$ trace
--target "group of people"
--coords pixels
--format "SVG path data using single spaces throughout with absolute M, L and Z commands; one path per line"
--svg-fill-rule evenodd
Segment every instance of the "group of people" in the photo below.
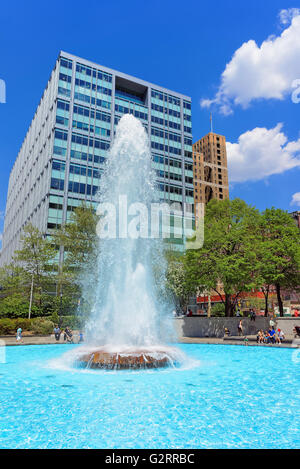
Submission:
M 256 340 L 258 344 L 281 344 L 283 341 L 285 337 L 284 332 L 280 329 L 275 330 L 275 329 L 270 327 L 268 331 L 259 330 L 257 334 L 257 336 Z
M 60 340 L 61 334 L 63 334 L 64 342 L 70 343 L 74 343 L 73 333 L 71 329 L 68 326 L 63 330 L 60 329 L 59 325 L 56 325 L 54 328 L 54 335 L 57 342 L 61 341 Z M 83 335 L 82 331 L 79 331 L 79 338 L 78 342 L 80 343 L 83 342 Z
M 257 336 L 256 341 L 259 344 L 280 344 L 284 341 L 285 337 L 284 333 L 279 327 L 276 331 L 276 324 L 271 317 L 268 330 L 264 331 L 262 329 L 257 332 Z M 248 340 L 244 333 L 243 323 L 242 319 L 238 322 L 237 331 L 239 336 L 244 336 L 244 340 L 248 342 Z M 224 335 L 226 336 L 230 336 L 230 330 L 225 326 Z
M 56 325 L 53 330 L 56 341 L 57 342 L 61 341 L 60 340 L 61 334 L 63 334 L 64 342 L 70 343 L 74 343 L 73 333 L 71 329 L 67 326 L 64 330 L 60 329 L 59 325 Z M 17 330 L 16 336 L 16 340 L 19 344 L 23 342 L 22 335 L 22 329 L 20 326 Z M 82 331 L 79 331 L 78 343 L 84 342 L 83 341 L 83 335 Z

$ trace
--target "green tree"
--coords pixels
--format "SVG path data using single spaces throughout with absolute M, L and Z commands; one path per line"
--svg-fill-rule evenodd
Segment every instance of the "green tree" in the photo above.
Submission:
M 30 277 L 23 268 L 20 267 L 12 263 L 0 269 L 0 317 L 25 317 L 28 315 L 29 305 Z
M 70 222 L 62 226 L 55 234 L 57 244 L 63 248 L 65 254 L 64 259 L 64 267 L 67 271 L 71 271 L 77 274 L 90 263 L 93 264 L 96 262 L 98 254 L 98 239 L 96 229 L 99 218 L 96 214 L 92 206 L 83 203 L 72 212 Z
M 246 291 L 250 291 L 258 286 L 260 282 L 259 271 L 259 265 L 256 253 L 256 247 L 258 240 L 259 212 L 239 199 L 218 201 L 214 199 L 206 206 L 204 225 L 204 243 L 201 249 L 187 251 L 185 258 L 185 280 L 189 289 L 193 288 L 195 292 L 199 291 L 212 290 L 218 294 L 225 307 L 225 315 L 229 317 L 233 314 L 241 293 Z
M 75 311 L 77 308 L 79 299 L 82 295 L 82 285 L 85 284 L 85 301 L 81 301 L 81 310 L 86 309 L 92 304 L 95 292 L 95 284 L 97 280 L 97 264 L 99 245 L 98 247 L 99 240 L 96 231 L 96 229 L 99 218 L 91 205 L 84 203 L 73 211 L 70 222 L 64 225 L 54 234 L 55 242 L 61 248 L 63 255 L 63 261 L 62 268 L 58 271 L 57 284 L 58 284 L 57 293 L 58 297 L 63 291 L 63 296 L 64 310 Z
M 262 280 L 265 285 L 263 289 L 266 300 L 266 315 L 267 313 L 267 305 L 269 289 L 272 284 L 276 287 L 277 299 L 280 315 L 283 316 L 283 303 L 281 293 L 281 288 L 299 288 L 300 282 L 300 235 L 299 230 L 288 213 L 280 209 L 271 208 L 266 210 L 262 213 L 260 222 L 261 240 L 258 252 L 260 263 L 260 269 Z
M 166 282 L 167 289 L 172 293 L 175 303 L 179 304 L 182 311 L 187 307 L 189 298 L 193 293 L 193 289 L 189 283 L 185 281 L 185 267 L 182 254 L 177 253 L 173 251 L 167 251 L 166 254 L 167 263 Z
M 41 311 L 42 311 L 42 297 L 44 290 L 47 290 L 51 281 L 51 272 L 53 269 L 53 261 L 56 255 L 56 251 L 51 241 L 44 236 L 38 229 L 31 224 L 27 224 L 24 229 L 20 239 L 22 245 L 21 249 L 15 251 L 13 261 L 22 267 L 31 280 L 29 314 L 29 318 L 31 313 L 31 309 L 33 302 L 38 304 Z

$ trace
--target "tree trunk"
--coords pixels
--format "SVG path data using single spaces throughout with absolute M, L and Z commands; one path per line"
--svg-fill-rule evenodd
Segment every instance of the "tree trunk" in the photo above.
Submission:
M 268 304 L 269 290 L 269 286 L 265 289 L 267 290 L 263 290 L 263 292 L 265 299 L 265 315 L 263 316 L 268 317 Z
M 208 294 L 208 304 L 207 317 L 211 317 L 211 296 L 209 292 Z
M 34 275 L 32 274 L 31 288 L 30 293 L 29 312 L 28 310 L 28 319 L 31 319 L 31 312 L 33 299 L 33 295 L 34 279 Z
M 230 295 L 225 293 L 225 316 L 228 317 L 232 316 L 232 310 L 230 298 Z
M 283 317 L 284 315 L 283 304 L 281 296 L 280 284 L 276 284 L 276 289 L 278 305 L 280 314 L 280 317 Z

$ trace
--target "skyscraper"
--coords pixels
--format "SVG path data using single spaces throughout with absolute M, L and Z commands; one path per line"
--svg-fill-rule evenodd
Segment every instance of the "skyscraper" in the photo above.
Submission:
M 194 188 L 195 210 L 197 203 L 207 204 L 212 199 L 229 199 L 228 175 L 226 145 L 226 140 L 224 136 L 211 132 L 193 144 L 194 181 Z
M 154 167 L 162 201 L 194 204 L 191 109 L 191 99 L 183 95 L 61 51 L 10 174 L 0 264 L 4 265 L 10 262 L 14 251 L 18 248 L 20 236 L 25 225 L 30 222 L 46 234 L 50 234 L 51 230 L 69 221 L 72 210 L 86 200 L 96 206 L 95 196 L 101 183 L 101 175 L 110 145 L 113 139 L 115 126 L 122 115 L 130 112 L 142 122 L 149 136 Z

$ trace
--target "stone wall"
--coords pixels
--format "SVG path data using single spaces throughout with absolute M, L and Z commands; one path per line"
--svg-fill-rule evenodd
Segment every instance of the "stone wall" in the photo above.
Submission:
M 256 317 L 255 321 L 251 321 L 250 318 L 246 318 L 232 317 L 228 318 L 222 317 L 186 317 L 182 318 L 175 318 L 174 320 L 177 333 L 179 337 L 223 337 L 225 326 L 229 329 L 231 335 L 235 336 L 238 335 L 238 324 L 241 318 L 245 335 L 255 335 L 259 329 L 265 330 L 269 328 L 269 324 L 270 318 L 260 317 Z M 287 333 L 283 326 L 282 330 Z
M 293 329 L 295 326 L 299 326 L 300 328 L 300 318 L 285 317 L 283 318 L 276 318 L 277 326 L 277 328 L 279 328 L 287 335 L 293 335 Z

